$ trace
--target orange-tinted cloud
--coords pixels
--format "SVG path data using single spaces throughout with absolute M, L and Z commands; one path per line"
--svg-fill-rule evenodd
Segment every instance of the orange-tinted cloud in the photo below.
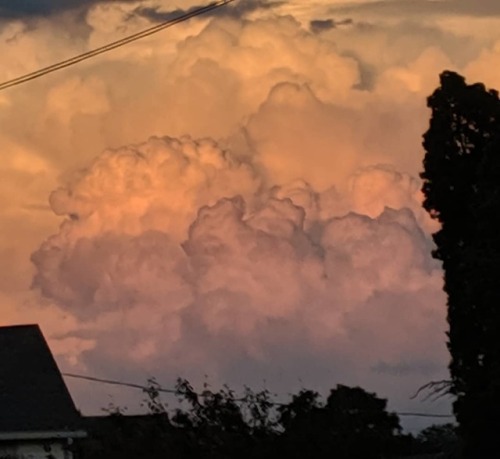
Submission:
M 255 383 L 267 378 L 278 390 L 289 391 L 299 379 L 322 388 L 341 382 L 359 384 L 391 397 L 400 409 L 410 406 L 407 397 L 419 384 L 446 375 L 445 302 L 439 265 L 431 258 L 431 232 L 437 227 L 422 210 L 419 175 L 422 160 L 421 139 L 429 118 L 424 99 L 438 83 L 437 74 L 446 67 L 464 71 L 471 78 L 497 84 L 491 71 L 499 55 L 484 18 L 469 22 L 461 16 L 434 15 L 424 24 L 402 14 L 368 20 L 360 9 L 352 9 L 352 20 L 335 27 L 310 30 L 310 20 L 335 15 L 328 2 L 290 2 L 273 9 L 254 9 L 241 19 L 232 16 L 200 19 L 83 64 L 0 94 L 0 145 L 5 156 L 0 168 L 0 218 L 4 237 L 0 244 L 0 302 L 2 323 L 41 321 L 64 368 L 140 380 L 147 375 L 210 374 L 215 380 Z M 61 36 L 57 29 L 70 18 L 61 16 L 32 22 L 12 21 L 1 32 L 5 80 L 139 29 L 149 22 L 145 15 L 129 18 L 133 4 L 95 4 L 72 36 Z M 80 397 L 79 404 L 90 406 L 88 398 Z

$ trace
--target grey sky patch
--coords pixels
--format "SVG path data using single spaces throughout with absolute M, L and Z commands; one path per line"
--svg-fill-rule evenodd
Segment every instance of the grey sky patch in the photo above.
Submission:
M 245 1 L 238 1 L 233 4 L 228 5 L 228 7 L 217 10 L 213 13 L 216 15 L 220 15 L 233 17 L 237 18 L 258 10 L 268 10 L 276 8 L 286 3 L 286 1 L 276 0 L 247 0 Z
M 373 89 L 375 85 L 376 79 L 376 70 L 374 66 L 368 63 L 363 61 L 363 59 L 354 52 L 345 52 L 343 55 L 350 58 L 355 59 L 358 65 L 359 77 L 359 83 L 354 88 L 363 91 L 369 91 Z
M 218 8 L 205 14 L 208 16 L 214 16 L 221 17 L 221 16 L 238 18 L 257 10 L 271 9 L 279 6 L 285 2 L 280 1 L 258 0 L 248 0 L 244 2 L 237 2 L 230 4 L 223 8 Z M 200 8 L 207 5 L 209 3 L 204 3 L 202 4 L 196 5 L 186 10 L 181 9 L 171 10 L 164 10 L 161 6 L 155 7 L 140 7 L 134 10 L 134 14 L 137 14 L 150 20 L 156 22 L 162 22 L 174 19 L 184 14 L 187 14 Z
M 310 21 L 310 28 L 311 32 L 315 33 L 319 33 L 333 29 L 339 27 L 337 26 L 349 25 L 353 24 L 353 19 L 348 19 L 340 20 L 338 21 L 330 18 L 328 19 L 316 19 Z
M 314 20 L 310 21 L 310 30 L 314 33 L 319 33 L 325 31 L 330 30 L 336 27 L 335 23 L 333 19 L 316 19 L 318 20 Z
M 417 375 L 430 376 L 442 370 L 442 365 L 431 361 L 422 362 L 424 361 L 416 362 L 404 362 L 390 363 L 382 361 L 371 367 L 371 370 L 376 373 L 385 374 L 393 376 L 400 376 Z
M 18 0 L 14 1 L 8 0 L 0 0 L 0 17 L 7 18 L 17 18 L 37 16 L 47 16 L 68 10 L 83 7 L 87 7 L 98 2 L 95 0 Z
M 162 11 L 160 7 L 139 7 L 135 9 L 132 13 L 130 13 L 129 17 L 138 16 L 144 17 L 153 22 L 166 22 L 172 20 L 189 13 L 201 7 L 195 6 L 186 10 L 181 9 L 177 9 L 168 11 Z
M 117 0 L 0 0 L 0 18 L 9 19 L 18 19 L 34 17 L 46 17 L 72 10 L 86 10 L 95 4 L 111 2 Z M 134 0 L 120 0 L 121 3 L 127 3 Z

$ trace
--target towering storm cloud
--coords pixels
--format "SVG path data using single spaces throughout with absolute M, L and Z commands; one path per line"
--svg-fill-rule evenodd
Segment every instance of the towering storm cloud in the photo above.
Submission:
M 199 18 L 82 64 L 0 93 L 0 144 L 4 153 L 0 173 L 0 218 L 2 223 L 0 297 L 3 323 L 41 321 L 64 369 L 140 381 L 152 374 L 169 384 L 177 374 L 191 376 L 197 381 L 206 373 L 214 382 L 261 384 L 264 379 L 278 392 L 294 391 L 301 383 L 322 390 L 340 382 L 360 385 L 390 397 L 395 409 L 439 410 L 440 406 L 418 406 L 408 396 L 421 384 L 446 375 L 445 308 L 441 267 L 431 258 L 433 222 L 422 209 L 419 175 L 422 160 L 421 137 L 429 121 L 424 99 L 438 83 L 438 74 L 445 68 L 459 70 L 472 78 L 500 87 L 498 76 L 491 71 L 500 55 L 494 34 L 500 19 L 470 13 L 461 1 L 415 2 L 410 12 L 407 2 L 252 2 L 251 8 L 232 5 L 227 13 Z M 3 81 L 142 29 L 176 11 L 164 3 L 144 2 L 72 2 L 79 8 L 37 15 L 27 4 L 9 12 L 0 34 L 3 64 L 0 74 Z M 85 386 L 75 386 L 79 405 L 88 410 L 107 404 L 104 394 L 89 402 Z M 184 1 L 177 8 L 187 10 L 198 2 Z M 61 34 L 72 23 L 72 33 Z

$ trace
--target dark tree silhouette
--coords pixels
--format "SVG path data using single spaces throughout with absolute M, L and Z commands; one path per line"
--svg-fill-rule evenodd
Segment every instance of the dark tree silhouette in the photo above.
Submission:
M 177 389 L 181 401 L 188 404 L 188 409 L 177 409 L 172 419 L 173 423 L 177 428 L 178 438 L 184 446 L 183 451 L 185 457 L 214 458 L 227 459 L 240 456 L 244 453 L 243 458 L 252 448 L 252 433 L 234 393 L 230 388 L 226 387 L 217 392 L 212 392 L 207 386 L 201 394 L 197 394 L 187 380 L 178 380 Z
M 352 388 L 340 385 L 333 389 L 325 402 L 320 400 L 319 393 L 305 390 L 294 396 L 288 404 L 276 404 L 267 390 L 255 392 L 247 388 L 242 396 L 236 397 L 231 388 L 225 387 L 218 391 L 212 391 L 207 385 L 201 393 L 196 393 L 188 381 L 179 379 L 176 389 L 180 406 L 169 413 L 159 397 L 159 389 L 154 380 L 150 381 L 146 403 L 151 414 L 147 416 L 126 416 L 119 412 L 106 417 L 88 419 L 89 438 L 83 442 L 80 457 L 96 459 L 131 459 L 136 457 L 187 459 L 195 458 L 206 459 L 275 459 L 279 457 L 298 458 L 311 457 L 317 459 L 379 459 L 401 456 L 415 446 L 407 436 L 400 435 L 399 419 L 396 415 L 386 412 L 386 401 L 360 388 Z
M 459 444 L 455 425 L 448 423 L 446 424 L 429 426 L 419 433 L 416 440 L 419 448 L 419 452 L 429 454 L 443 454 L 447 457 L 455 457 L 459 449 Z
M 313 457 L 317 458 L 358 459 L 373 459 L 387 457 L 396 454 L 399 443 L 400 426 L 398 417 L 386 411 L 387 401 L 358 387 L 350 387 L 338 385 L 330 394 L 325 404 L 321 404 L 317 393 L 310 391 L 303 391 L 294 397 L 290 403 L 280 408 L 280 423 L 285 431 L 280 440 L 286 457 L 294 458 Z
M 485 458 L 500 457 L 500 319 L 500 102 L 496 91 L 486 90 L 483 84 L 467 85 L 463 77 L 453 72 L 444 72 L 441 76 L 441 85 L 427 100 L 432 112 L 430 126 L 424 137 L 425 156 L 423 177 L 424 206 L 441 224 L 441 229 L 433 235 L 437 248 L 433 253 L 434 257 L 442 261 L 444 270 L 444 288 L 448 296 L 448 347 L 451 355 L 450 372 L 452 381 L 451 391 L 456 397 L 454 409 L 459 425 L 459 432 L 464 441 L 464 457 Z
M 340 457 L 353 458 L 357 457 L 366 459 L 384 457 L 389 453 L 393 452 L 393 445 L 395 436 L 400 433 L 399 419 L 397 415 L 387 412 L 387 400 L 377 397 L 375 393 L 370 393 L 358 387 L 353 388 L 342 385 L 338 385 L 336 389 L 332 390 L 328 398 L 326 407 L 332 424 L 335 428 L 335 432 L 338 443 L 345 445 L 343 449 L 345 455 Z

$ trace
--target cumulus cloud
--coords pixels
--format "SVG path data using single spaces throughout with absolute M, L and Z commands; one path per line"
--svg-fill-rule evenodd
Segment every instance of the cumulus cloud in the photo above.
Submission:
M 59 215 L 69 215 L 75 223 L 68 225 L 68 231 L 77 232 L 76 238 L 97 234 L 118 229 L 122 232 L 135 235 L 149 229 L 161 229 L 176 236 L 177 241 L 182 237 L 200 207 L 207 204 L 213 204 L 216 199 L 227 194 L 236 193 L 251 197 L 257 192 L 260 186 L 260 179 L 253 165 L 222 149 L 211 139 L 194 140 L 188 137 L 178 139 L 166 138 L 152 138 L 145 143 L 107 151 L 96 158 L 87 170 L 81 172 L 74 182 L 51 193 L 50 200 L 54 212 Z
M 94 346 L 82 354 L 82 363 L 90 369 L 108 360 L 114 366 L 132 361 L 152 372 L 191 371 L 189 367 L 208 367 L 217 378 L 239 378 L 232 367 L 243 356 L 248 365 L 266 366 L 276 359 L 287 376 L 294 378 L 284 347 L 298 345 L 298 336 L 311 355 L 317 354 L 325 364 L 341 368 L 343 378 L 355 379 L 355 372 L 368 373 L 381 365 L 402 365 L 408 355 L 437 368 L 434 352 L 442 337 L 435 326 L 443 321 L 440 269 L 430 256 L 430 243 L 417 219 L 420 203 L 417 180 L 384 166 L 360 170 L 352 176 L 348 190 L 342 196 L 334 190 L 316 191 L 312 185 L 298 181 L 266 190 L 256 171 L 262 169 L 251 161 L 241 164 L 227 151 L 223 153 L 214 142 L 155 138 L 142 145 L 105 152 L 73 182 L 51 194 L 51 206 L 57 214 L 67 216 L 58 233 L 47 240 L 32 256 L 36 268 L 35 285 L 44 295 L 80 321 L 77 332 L 67 334 L 67 339 L 83 338 Z M 418 344 L 409 339 L 417 320 L 420 333 L 436 332 L 434 338 Z M 127 344 L 127 355 L 113 344 L 118 340 Z M 324 384 L 313 375 L 308 377 L 315 384 Z
M 431 15 L 426 23 L 400 9 L 398 14 L 366 17 L 365 12 L 381 2 L 352 2 L 350 11 L 337 9 L 337 2 L 254 2 L 224 14 L 198 19 L 112 53 L 0 94 L 0 144 L 5 154 L 0 169 L 0 215 L 4 237 L 0 244 L 2 323 L 41 321 L 64 368 L 139 381 L 148 376 L 209 375 L 217 381 L 257 384 L 266 379 L 279 393 L 296 389 L 301 382 L 323 390 L 338 382 L 362 385 L 392 399 L 398 409 L 412 408 L 408 395 L 420 384 L 446 375 L 445 304 L 440 266 L 431 258 L 433 223 L 422 209 L 419 175 L 422 160 L 421 137 L 429 121 L 424 99 L 438 83 L 438 73 L 445 68 L 459 69 L 474 79 L 500 86 L 491 71 L 498 57 L 494 21 L 444 13 Z M 136 31 L 172 12 L 165 4 L 149 2 L 86 2 L 83 13 L 7 21 L 0 34 L 3 52 L 2 79 L 8 79 Z M 88 389 L 77 385 L 78 403 L 94 409 L 107 403 L 102 395 L 89 402 Z M 184 11 L 200 2 L 187 0 L 177 6 Z M 59 32 L 70 23 L 75 25 L 71 35 Z M 424 1 L 412 8 L 435 8 Z

